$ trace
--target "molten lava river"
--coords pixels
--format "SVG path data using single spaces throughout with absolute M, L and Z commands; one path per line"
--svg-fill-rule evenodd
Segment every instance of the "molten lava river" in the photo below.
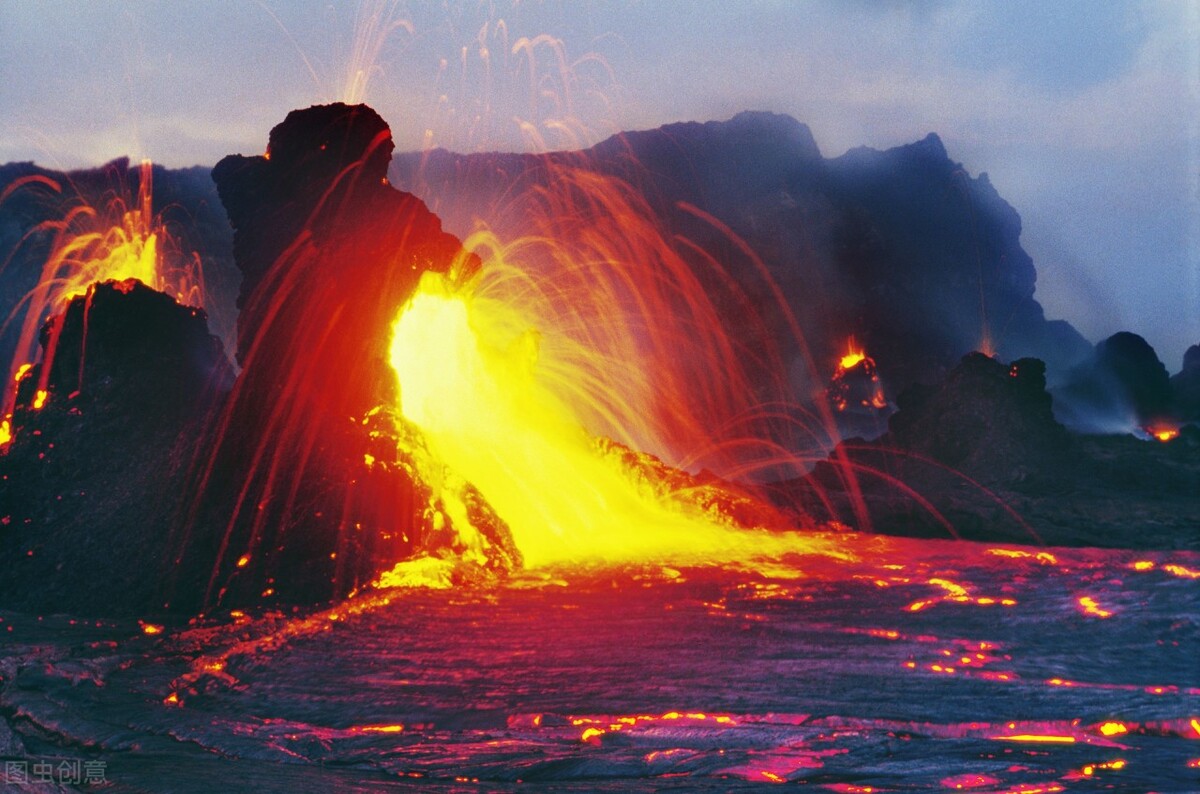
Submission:
M 414 588 L 369 591 L 323 612 L 231 614 L 226 619 L 171 626 L 4 614 L 0 713 L 19 729 L 31 756 L 102 759 L 114 790 L 381 791 L 420 783 L 436 790 L 743 790 L 796 781 L 832 792 L 941 791 L 1196 791 L 1200 775 L 1200 668 L 1197 664 L 1200 561 L 1193 555 L 989 546 L 840 534 L 841 559 L 797 551 L 771 564 L 680 567 L 636 564 L 537 568 L 487 590 Z

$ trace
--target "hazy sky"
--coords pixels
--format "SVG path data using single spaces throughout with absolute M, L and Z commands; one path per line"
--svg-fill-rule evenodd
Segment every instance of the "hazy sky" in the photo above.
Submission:
M 97 164 L 126 153 L 172 165 L 211 164 L 228 152 L 261 152 L 269 130 L 292 108 L 362 93 L 391 124 L 400 150 L 438 144 L 458 150 L 555 148 L 595 142 L 620 129 L 647 128 L 674 121 L 724 119 L 745 108 L 785 112 L 808 124 L 827 157 L 861 144 L 881 148 L 907 143 L 935 130 L 971 174 L 985 172 L 1025 221 L 1022 240 L 1040 272 L 1037 296 L 1051 317 L 1067 318 L 1093 340 L 1126 327 L 1144 334 L 1174 373 L 1188 344 L 1200 343 L 1200 3 L 1026 0 L 943 2 L 732 0 L 677 2 L 393 3 L 333 3 L 314 0 L 86 2 L 0 0 L 0 161 L 31 159 L 55 167 Z M 357 64 L 372 64 L 365 87 L 350 88 Z

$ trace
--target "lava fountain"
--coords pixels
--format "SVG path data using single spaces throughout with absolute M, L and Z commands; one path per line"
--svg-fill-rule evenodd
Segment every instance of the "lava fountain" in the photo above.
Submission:
M 526 565 L 644 561 L 689 564 L 747 562 L 794 553 L 836 553 L 815 536 L 786 530 L 813 522 L 772 508 L 752 483 L 754 474 L 773 468 L 803 468 L 805 457 L 779 441 L 796 435 L 797 416 L 803 417 L 781 374 L 785 371 L 758 308 L 734 284 L 717 260 L 661 229 L 654 212 L 632 186 L 618 178 L 581 167 L 546 162 L 550 178 L 516 190 L 508 212 L 520 211 L 529 232 L 506 242 L 481 220 L 463 245 L 480 256 L 480 269 L 464 280 L 426 271 L 393 324 L 389 360 L 397 380 L 397 404 L 404 421 L 418 428 L 435 464 L 421 472 L 427 484 L 452 474 L 435 496 L 458 531 L 473 535 L 466 505 L 453 491 L 470 482 L 506 526 Z M 758 342 L 756 349 L 739 342 L 715 304 L 719 299 L 741 308 L 742 322 Z M 809 415 L 803 431 L 814 439 L 828 434 L 831 421 Z M 751 377 L 751 369 L 778 374 L 767 386 Z
M 561 167 L 551 188 L 532 188 L 520 200 L 538 224 L 535 233 L 504 242 L 483 224 L 461 244 L 420 201 L 389 186 L 385 176 L 393 144 L 386 123 L 367 107 L 336 104 L 294 112 L 272 132 L 266 154 L 225 158 L 213 173 L 235 231 L 235 257 L 243 273 L 237 352 L 243 370 L 215 427 L 211 453 L 197 468 L 183 522 L 173 540 L 180 559 L 216 555 L 204 603 L 275 597 L 322 600 L 401 579 L 414 558 L 501 572 L 516 566 L 598 561 L 743 562 L 823 550 L 823 542 L 787 529 L 812 523 L 786 514 L 757 496 L 746 475 L 799 457 L 775 441 L 794 416 L 780 410 L 786 389 L 766 398 L 746 374 L 748 363 L 778 373 L 769 344 L 752 349 L 732 338 L 710 294 L 724 283 L 748 326 L 760 323 L 752 302 L 721 278 L 720 263 L 706 257 L 707 283 L 631 186 L 614 177 Z M 215 540 L 209 550 L 196 542 L 196 529 Z
M 92 285 L 108 281 L 123 282 L 132 279 L 174 297 L 181 305 L 203 307 L 204 293 L 202 270 L 197 256 L 186 256 L 169 233 L 162 215 L 153 213 L 153 165 L 144 159 L 139 167 L 136 199 L 124 185 L 112 191 L 106 201 L 91 202 L 81 195 L 67 206 L 61 217 L 38 225 L 27 235 L 26 240 L 45 234 L 51 235 L 50 249 L 35 284 L 3 324 L 20 322 L 20 329 L 0 407 L 0 446 L 13 440 L 12 415 L 20 393 L 28 388 L 27 377 L 37 379 L 28 399 L 31 410 L 40 410 L 50 397 L 48 381 L 67 305 L 78 296 L 89 302 Z M 40 189 L 60 197 L 65 190 L 50 177 L 35 175 L 14 181 L 0 198 L 1 202 L 18 190 Z M 33 366 L 40 333 L 49 320 L 43 359 L 36 371 Z
M 541 360 L 541 334 L 517 306 L 490 299 L 479 286 L 485 276 L 456 288 L 440 275 L 427 272 L 395 323 L 389 358 L 398 378 L 402 415 L 422 430 L 432 453 L 450 469 L 475 486 L 506 523 L 528 566 L 570 562 L 658 561 L 691 564 L 716 563 L 816 551 L 824 545 L 815 538 L 741 526 L 697 492 L 721 488 L 711 482 L 676 491 L 656 468 L 637 466 L 637 457 L 616 454 L 586 429 L 575 403 L 582 395 L 558 390 L 542 371 L 555 369 Z M 628 361 L 634 382 L 642 362 Z

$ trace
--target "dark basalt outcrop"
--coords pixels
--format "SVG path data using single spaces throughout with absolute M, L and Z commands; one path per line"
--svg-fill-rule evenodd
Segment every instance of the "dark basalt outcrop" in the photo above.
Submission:
M 1200 457 L 1200 429 L 1185 426 L 1179 437 L 1167 443 L 1126 436 L 1073 436 L 1053 417 L 1051 397 L 1045 390 L 1044 364 L 1033 358 L 1006 364 L 979 354 L 970 354 L 936 386 L 916 385 L 898 397 L 898 411 L 889 418 L 889 431 L 875 441 L 847 440 L 805 478 L 776 486 L 776 492 L 785 504 L 798 504 L 815 518 L 891 534 L 942 537 L 953 534 L 969 539 L 1006 542 L 1153 548 L 1200 548 L 1194 529 L 1200 518 Z
M 141 187 L 142 168 L 121 157 L 100 167 L 62 172 L 28 163 L 0 164 L 0 318 L 8 322 L 0 322 L 0 361 L 5 367 L 10 362 L 20 333 L 24 299 L 39 281 L 56 235 L 80 233 L 104 234 L 110 226 L 120 223 L 123 211 L 137 209 L 136 198 Z M 232 343 L 239 275 L 232 261 L 232 234 L 207 167 L 170 169 L 155 165 L 151 171 L 153 183 L 151 213 L 163 223 L 170 240 L 158 240 L 160 252 L 168 263 L 181 267 L 197 257 L 204 274 L 204 304 L 212 333 Z
M 643 195 L 670 239 L 691 241 L 722 265 L 763 320 L 788 369 L 793 395 L 820 393 L 851 335 L 874 357 L 890 399 L 913 383 L 938 381 L 965 354 L 988 344 L 1005 360 L 1033 355 L 1047 362 L 1052 381 L 1088 354 L 1090 345 L 1066 322 L 1047 321 L 1034 295 L 1036 273 L 1020 242 L 1021 220 L 984 174 L 972 177 L 949 156 L 937 135 L 884 152 L 861 147 L 831 160 L 822 157 L 807 127 L 788 117 L 767 113 L 744 113 L 724 122 L 671 124 L 655 130 L 622 133 L 586 151 L 540 155 L 426 153 L 398 155 L 391 171 L 394 181 L 428 200 L 453 231 L 468 232 L 476 217 L 485 217 L 504 240 L 528 234 L 530 213 L 521 211 L 523 197 L 537 196 L 562 168 L 577 168 L 621 178 Z M 705 283 L 733 338 L 751 350 L 761 350 L 763 340 L 750 338 L 743 303 L 727 299 L 728 288 L 714 279 Z M 745 241 L 760 259 L 799 322 L 812 362 L 790 333 L 788 324 L 755 262 L 701 214 L 712 216 Z M 712 268 L 682 244 L 678 250 L 702 275 Z M 764 384 L 777 375 L 769 366 L 751 374 Z
M 199 571 L 177 571 L 167 551 L 169 519 L 176 513 L 189 468 L 202 445 L 205 421 L 233 377 L 220 341 L 208 332 L 205 314 L 134 281 L 98 283 L 45 326 L 42 335 L 43 352 L 52 344 L 56 350 L 48 373 L 36 366 L 23 377 L 13 421 L 15 438 L 0 463 L 0 559 L 4 560 L 4 575 L 0 577 L 0 603 L 9 608 L 103 614 L 162 610 L 165 584 L 180 576 L 195 589 Z M 43 404 L 35 398 L 42 385 L 47 395 Z
M 1185 352 L 1182 370 L 1170 379 L 1174 412 L 1182 421 L 1200 423 L 1200 345 L 1193 345 Z
M 0 553 L 12 572 L 0 578 L 0 603 L 6 607 L 99 614 L 146 613 L 271 602 L 309 603 L 346 595 L 418 549 L 454 553 L 454 537 L 434 517 L 439 505 L 416 471 L 423 445 L 389 414 L 397 391 L 387 359 L 391 323 L 426 270 L 467 276 L 478 266 L 419 199 L 387 186 L 385 172 L 393 148 L 387 125 L 366 106 L 333 105 L 294 112 L 271 133 L 269 157 L 227 157 L 214 172 L 235 229 L 235 258 L 243 274 L 237 348 L 242 370 L 235 379 L 220 342 L 208 333 L 205 315 L 135 281 L 101 284 L 49 322 L 42 336 L 50 371 L 26 373 L 13 421 L 15 439 L 1 459 Z M 491 554 L 483 568 L 506 569 L 520 562 L 504 524 L 468 492 L 465 497 Z M 45 404 L 35 408 L 38 388 L 50 392 Z
M 1073 429 L 1085 432 L 1126 432 L 1133 427 L 1145 427 L 1170 418 L 1172 411 L 1172 384 L 1166 369 L 1151 346 L 1141 336 L 1128 332 L 1119 332 L 1098 343 L 1090 357 L 1071 371 L 1065 384 L 1055 392 L 1057 412 L 1062 421 Z
M 226 407 L 211 460 L 198 483 L 200 526 L 221 524 L 220 566 L 208 599 L 245 600 L 266 589 L 282 598 L 311 601 L 346 593 L 413 551 L 423 534 L 425 489 L 400 468 L 364 465 L 364 454 L 390 462 L 396 449 L 378 449 L 384 433 L 367 420 L 375 409 L 395 405 L 395 376 L 387 362 L 392 322 L 425 271 L 467 276 L 479 265 L 418 198 L 390 187 L 385 177 L 393 146 L 389 127 L 370 107 L 335 104 L 294 111 L 271 131 L 266 155 L 225 157 L 213 170 L 213 177 L 234 229 L 234 255 L 242 276 L 236 352 L 243 371 Z M 211 505 L 232 505 L 232 510 L 213 510 Z
M 916 385 L 898 397 L 898 412 L 889 419 L 889 432 L 883 442 L 909 451 L 989 482 L 1019 481 L 1025 469 L 1045 466 L 1062 457 L 1071 442 L 1065 429 L 1053 416 L 1050 396 L 1045 389 L 1045 364 L 1037 359 L 1021 359 L 1006 367 L 978 352 L 967 355 L 937 388 Z

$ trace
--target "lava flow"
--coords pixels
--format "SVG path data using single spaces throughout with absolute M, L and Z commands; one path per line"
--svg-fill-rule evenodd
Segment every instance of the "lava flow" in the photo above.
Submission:
M 756 788 L 766 783 L 810 783 L 832 792 L 915 790 L 1056 791 L 1137 779 L 1143 790 L 1185 791 L 1200 734 L 1196 607 L 1200 563 L 1193 553 L 1031 548 L 867 535 L 768 505 L 753 475 L 805 461 L 783 439 L 834 433 L 833 411 L 888 408 L 874 361 L 851 341 L 828 392 L 809 413 L 794 408 L 782 383 L 752 388 L 747 366 L 784 370 L 768 341 L 755 351 L 736 341 L 713 303 L 720 287 L 748 327 L 760 322 L 752 301 L 728 283 L 714 254 L 687 260 L 623 182 L 565 169 L 554 188 L 533 192 L 540 232 L 505 243 L 484 228 L 461 244 L 419 200 L 387 184 L 391 132 L 370 108 L 337 104 L 297 111 L 274 130 L 264 155 L 223 159 L 213 174 L 232 224 L 241 284 L 237 353 L 243 371 L 213 409 L 160 421 L 192 458 L 185 476 L 170 453 L 153 459 L 169 473 L 134 481 L 139 502 L 163 482 L 161 504 L 182 514 L 170 537 L 117 494 L 121 541 L 133 538 L 178 577 L 168 595 L 153 589 L 131 609 L 168 602 L 174 616 L 145 609 L 113 622 L 1 612 L 0 713 L 0 739 L 111 758 L 118 787 L 145 788 L 136 776 L 165 775 L 223 790 L 260 786 L 324 791 L 418 779 L 505 789 L 530 781 L 579 790 Z M 73 322 L 91 305 L 94 342 L 106 294 L 151 292 L 125 281 L 94 287 L 70 304 Z M 986 362 L 984 374 L 1023 389 L 1041 369 Z M 107 470 L 160 443 L 156 437 L 92 455 Z M 43 386 L 29 391 L 28 408 L 54 418 L 56 396 Z M 160 238 L 148 226 L 131 250 L 152 260 Z M 19 442 L 9 456 L 41 461 L 43 450 Z M 17 366 L 9 382 L 35 386 L 33 367 Z M 186 327 L 220 349 L 195 312 Z M 145 569 L 110 577 L 132 587 Z M 43 545 L 17 562 L 41 564 Z M 120 428 L 154 424 L 139 413 Z
M 782 374 L 786 370 L 757 309 L 714 258 L 663 229 L 643 197 L 622 180 L 567 163 L 547 163 L 548 185 L 521 189 L 505 211 L 522 213 L 526 234 L 505 242 L 481 220 L 463 245 L 481 256 L 479 271 L 464 279 L 426 272 L 393 324 L 389 360 L 398 383 L 398 406 L 405 421 L 418 428 L 432 458 L 420 473 L 468 549 L 475 534 L 466 503 L 453 493 L 469 482 L 506 526 L 526 565 L 637 560 L 689 564 L 760 560 L 792 553 L 836 552 L 827 542 L 789 530 L 812 522 L 771 507 L 752 484 L 756 475 L 771 468 L 795 472 L 806 464 L 806 454 L 787 448 L 785 438 L 830 438 L 832 421 L 798 411 Z M 741 322 L 759 344 L 752 350 L 732 332 L 716 305 L 720 301 L 739 307 Z M 752 368 L 772 375 L 754 380 Z M 784 301 L 777 295 L 782 313 L 791 317 Z
M 824 544 L 794 533 L 766 532 L 766 527 L 742 527 L 698 497 L 697 491 L 720 486 L 695 484 L 689 491 L 672 490 L 651 468 L 640 468 L 605 446 L 586 429 L 571 401 L 584 398 L 577 389 L 566 395 L 553 386 L 569 380 L 545 378 L 543 372 L 563 363 L 542 361 L 541 335 L 517 307 L 488 299 L 475 281 L 455 289 L 439 274 L 427 274 L 395 323 L 390 359 L 399 379 L 401 411 L 423 432 L 432 452 L 462 479 L 473 484 L 507 524 L 527 564 L 535 566 L 553 562 L 620 561 L 639 560 L 699 564 L 817 550 Z M 628 361 L 631 380 L 638 380 L 637 361 Z

